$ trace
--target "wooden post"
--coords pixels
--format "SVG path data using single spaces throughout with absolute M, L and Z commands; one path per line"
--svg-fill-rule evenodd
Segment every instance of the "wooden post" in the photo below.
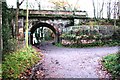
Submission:
M 26 5 L 27 10 L 26 19 L 26 31 L 25 38 L 26 42 L 25 40 L 26 44 L 26 48 L 28 48 L 28 0 L 27 0 Z

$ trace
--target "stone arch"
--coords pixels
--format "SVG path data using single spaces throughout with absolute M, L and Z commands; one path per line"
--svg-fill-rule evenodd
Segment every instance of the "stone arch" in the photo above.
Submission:
M 53 27 L 55 26 L 51 26 L 53 25 L 46 23 L 40 22 L 34 25 L 33 26 L 32 28 L 31 26 L 30 33 L 31 31 L 30 38 L 30 43 L 33 44 L 33 34 L 37 28 L 42 27 L 46 27 L 52 30 L 56 37 L 55 38 L 55 42 L 59 42 L 59 31 L 58 30 Z

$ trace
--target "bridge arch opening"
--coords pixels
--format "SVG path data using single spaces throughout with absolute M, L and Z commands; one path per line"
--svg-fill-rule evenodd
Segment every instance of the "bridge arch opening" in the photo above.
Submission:
M 30 38 L 30 43 L 33 44 L 33 35 L 36 30 L 41 27 L 46 27 L 53 31 L 53 32 L 55 36 L 55 40 L 53 41 L 58 42 L 59 35 L 58 37 L 59 31 L 58 30 L 53 27 L 55 26 L 51 26 L 53 25 L 46 23 L 40 22 L 38 23 L 33 26 L 32 27 L 30 30 L 31 33 Z

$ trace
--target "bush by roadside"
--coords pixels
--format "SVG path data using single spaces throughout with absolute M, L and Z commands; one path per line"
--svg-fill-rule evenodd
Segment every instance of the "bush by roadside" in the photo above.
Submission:
M 119 46 L 120 45 L 120 41 L 116 40 L 112 41 L 97 41 L 92 43 L 84 44 L 81 43 L 77 44 L 79 43 L 69 44 L 65 44 L 67 45 L 60 43 L 56 43 L 55 45 L 59 47 L 63 47 L 62 46 L 64 47 L 77 48 L 92 47 L 97 47 L 108 46 L 112 47 L 110 46 Z
M 120 57 L 119 58 L 118 54 L 111 54 L 109 55 L 104 57 L 102 61 L 103 65 L 103 68 L 104 66 L 106 70 L 110 73 L 111 73 L 113 78 L 120 78 L 120 64 L 118 60 Z
M 0 62 L 0 80 L 2 77 L 2 67 Z
M 20 73 L 24 73 L 24 71 L 28 69 L 29 68 L 30 68 L 36 63 L 40 60 L 41 60 L 40 55 L 40 53 L 36 52 L 35 49 L 34 49 L 31 47 L 27 48 L 29 49 L 23 48 L 15 52 L 9 53 L 10 54 L 6 54 L 3 56 L 2 69 L 2 78 L 4 79 L 8 78 L 12 78 L 17 79 L 15 78 L 19 78 L 23 75 Z
M 120 40 L 120 28 L 118 28 L 114 33 L 112 36 L 113 39 L 116 40 Z

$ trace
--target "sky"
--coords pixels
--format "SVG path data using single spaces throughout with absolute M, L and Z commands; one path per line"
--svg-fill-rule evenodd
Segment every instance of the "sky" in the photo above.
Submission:
M 87 11 L 89 17 L 93 17 L 94 16 L 93 11 L 93 7 L 92 0 L 67 0 L 69 4 L 72 4 L 73 6 L 77 3 L 79 10 L 86 11 Z M 52 5 L 54 4 L 50 3 L 50 0 L 49 0 L 38 0 L 38 2 L 41 2 L 41 9 L 49 9 L 54 6 Z M 34 0 L 28 0 L 30 5 L 29 4 L 29 9 L 34 7 L 34 9 L 39 9 L 38 6 L 37 2 Z M 6 0 L 7 2 L 7 4 L 10 8 L 12 5 L 15 9 L 16 7 L 16 1 L 18 0 Z M 105 1 L 105 3 L 103 11 L 104 13 L 103 12 L 103 17 L 106 18 L 107 16 L 107 6 L 106 8 L 107 2 L 110 0 L 104 0 Z M 96 8 L 99 4 L 100 5 L 99 7 L 101 7 L 101 4 L 102 4 L 103 0 L 93 0 L 95 1 L 95 4 Z M 19 7 L 22 8 L 26 9 L 26 0 L 25 0 L 21 6 Z M 114 2 L 119 0 L 111 0 L 111 2 Z M 97 1 L 100 3 L 98 4 L 97 5 Z M 19 2 L 21 1 L 23 0 L 19 0 Z M 55 0 L 53 1 L 58 1 L 56 0 Z

